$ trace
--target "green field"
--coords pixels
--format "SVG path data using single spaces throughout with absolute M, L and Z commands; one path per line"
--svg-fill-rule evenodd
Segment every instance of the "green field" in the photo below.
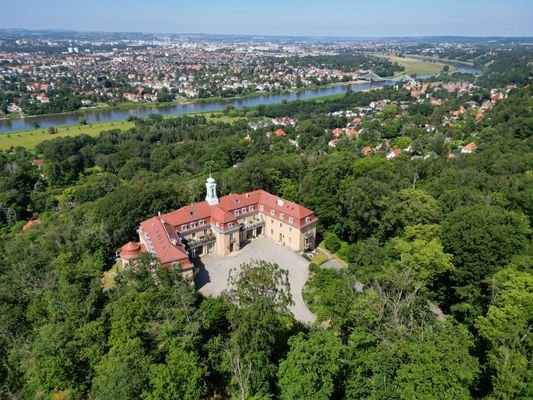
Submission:
M 62 127 L 56 128 L 58 133 L 52 134 L 48 133 L 48 130 L 42 128 L 26 131 L 22 131 L 6 134 L 0 134 L 0 149 L 8 149 L 12 147 L 22 146 L 28 149 L 34 149 L 40 143 L 44 141 L 60 137 L 75 136 L 85 134 L 92 136 L 98 136 L 101 131 L 115 129 L 126 130 L 134 126 L 134 122 L 124 121 L 118 121 L 102 123 L 95 123 L 83 126 L 74 126 Z
M 391 62 L 395 62 L 406 68 L 405 70 L 400 72 L 395 73 L 395 76 L 410 75 L 416 74 L 417 75 L 428 75 L 435 74 L 441 72 L 443 67 L 448 64 L 440 62 L 436 62 L 412 58 L 406 57 L 400 57 L 391 55 L 379 54 L 375 54 L 381 57 L 387 57 Z M 449 71 L 452 72 L 457 69 L 449 64 Z
M 52 134 L 48 133 L 48 130 L 42 128 L 26 131 L 20 131 L 7 134 L 0 134 L 0 150 L 3 150 L 19 146 L 32 150 L 40 143 L 44 141 L 60 137 L 75 136 L 85 134 L 95 137 L 99 135 L 102 131 L 114 129 L 118 129 L 125 131 L 133 127 L 135 122 L 124 120 L 110 122 L 96 123 L 83 126 L 79 125 L 63 127 L 56 128 L 58 133 Z M 220 112 L 210 113 L 203 114 L 208 121 L 227 123 L 233 123 L 243 117 L 235 117 L 224 115 Z

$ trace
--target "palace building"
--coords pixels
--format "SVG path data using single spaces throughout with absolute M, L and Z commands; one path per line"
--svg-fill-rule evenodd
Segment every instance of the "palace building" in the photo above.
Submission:
M 257 190 L 242 194 L 232 194 L 218 198 L 216 192 L 216 181 L 210 176 L 206 183 L 207 194 L 205 201 L 192 204 L 166 214 L 155 216 L 141 223 L 138 231 L 140 243 L 130 242 L 123 246 L 120 253 L 123 265 L 135 259 L 143 252 L 150 252 L 165 266 L 179 264 L 184 271 L 192 271 L 193 265 L 191 260 L 204 254 L 214 253 L 223 256 L 237 251 L 251 239 L 263 235 L 297 252 L 313 249 L 315 245 L 316 225 L 317 219 L 312 211 L 296 203 L 286 200 L 262 190 Z

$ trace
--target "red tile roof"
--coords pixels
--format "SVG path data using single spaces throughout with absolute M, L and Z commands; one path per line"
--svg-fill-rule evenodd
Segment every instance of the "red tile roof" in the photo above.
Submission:
M 41 224 L 39 219 L 31 219 L 22 227 L 23 231 L 25 231 L 29 229 L 35 225 Z
M 165 221 L 174 226 L 179 227 L 180 225 L 189 223 L 194 221 L 198 221 L 204 219 L 207 224 L 211 216 L 211 208 L 206 200 L 202 202 L 194 203 L 190 205 L 185 206 L 179 209 L 161 216 Z
M 141 223 L 141 229 L 145 237 L 148 241 L 148 250 L 153 251 L 163 265 L 177 262 L 181 263 L 182 267 L 189 267 L 191 264 L 186 251 L 181 241 L 174 228 L 163 220 L 156 217 L 152 217 L 152 218 Z
M 468 144 L 462 148 L 462 152 L 472 152 L 476 150 L 477 149 L 477 145 L 473 142 Z
M 127 245 L 122 246 L 120 253 L 120 256 L 122 259 L 129 260 L 137 259 L 141 252 L 141 244 L 136 242 L 131 242 L 131 241 L 126 244 Z
M 40 159 L 35 159 L 33 160 L 32 161 L 32 165 L 36 166 L 38 169 L 42 169 L 44 166 L 44 160 Z
M 185 268 L 191 267 L 191 263 L 177 231 L 182 232 L 181 227 L 187 224 L 187 230 L 191 230 L 191 223 L 196 222 L 196 227 L 207 226 L 218 223 L 225 227 L 229 222 L 237 222 L 235 211 L 244 208 L 249 212 L 249 207 L 254 206 L 253 212 L 262 212 L 266 215 L 289 221 L 289 218 L 293 218 L 291 224 L 298 228 L 317 220 L 312 211 L 294 202 L 282 199 L 278 196 L 274 195 L 263 190 L 257 190 L 242 194 L 232 194 L 219 198 L 219 204 L 210 206 L 206 201 L 189 205 L 172 212 L 148 219 L 140 224 L 141 233 L 147 243 L 148 250 L 158 258 L 163 265 L 178 262 Z M 123 248 L 125 256 L 129 255 L 128 251 L 132 251 L 133 244 L 128 243 Z M 204 221 L 204 225 L 199 224 L 200 219 Z
M 370 146 L 366 146 L 362 149 L 362 153 L 365 155 L 371 154 L 373 150 L 372 149 Z

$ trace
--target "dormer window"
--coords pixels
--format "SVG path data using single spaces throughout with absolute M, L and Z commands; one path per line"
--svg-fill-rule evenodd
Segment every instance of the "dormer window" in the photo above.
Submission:
M 241 214 L 245 214 L 247 212 L 246 208 L 242 208 L 241 212 L 243 213 Z
M 196 227 L 196 223 L 195 222 L 191 222 L 190 225 L 191 229 L 194 229 Z
M 289 223 L 294 223 L 294 218 L 293 217 L 289 217 Z
M 238 204 L 240 203 L 240 200 L 239 199 L 235 199 L 235 203 Z
M 284 213 L 281 213 L 280 215 L 280 219 L 282 219 L 283 221 L 284 217 Z
M 275 216 L 275 210 L 271 210 L 271 215 L 274 216 Z
M 306 223 L 310 223 L 311 221 L 311 217 L 306 217 Z
M 181 229 L 182 231 L 186 231 L 187 230 L 187 226 L 188 225 L 185 224 L 181 225 Z
M 240 215 L 240 211 L 239 210 L 235 210 L 234 214 L 235 212 L 235 216 L 239 216 Z
M 264 206 L 262 205 L 260 205 L 260 209 L 259 207 L 260 211 L 264 212 L 262 211 L 264 211 Z
M 249 206 L 249 211 L 252 212 L 254 211 L 254 206 L 252 205 L 253 206 Z
M 233 226 L 233 222 L 229 222 L 228 224 L 228 228 L 234 227 Z
M 204 220 L 200 220 L 199 222 L 199 226 L 204 226 L 205 225 L 205 221 Z

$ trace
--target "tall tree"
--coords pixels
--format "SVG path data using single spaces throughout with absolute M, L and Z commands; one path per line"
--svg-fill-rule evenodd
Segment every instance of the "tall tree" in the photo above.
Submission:
M 243 264 L 237 269 L 231 271 L 228 280 L 229 288 L 226 292 L 227 299 L 236 306 L 230 314 L 231 332 L 229 341 L 226 346 L 226 354 L 229 361 L 230 369 L 238 389 L 237 393 L 242 400 L 255 395 L 268 393 L 270 381 L 275 375 L 275 366 L 273 362 L 273 352 L 276 341 L 283 330 L 280 319 L 281 315 L 289 315 L 289 305 L 293 304 L 288 279 L 288 272 L 282 269 L 276 264 L 261 260 Z
M 481 336 L 488 344 L 488 365 L 490 369 L 492 386 L 492 398 L 506 400 L 521 398 L 533 398 L 533 361 L 533 276 L 530 272 L 518 271 L 512 268 L 507 268 L 495 274 L 492 280 L 492 301 L 486 316 L 479 317 L 476 324 Z
M 338 379 L 341 368 L 341 355 L 343 348 L 341 340 L 330 331 L 322 330 L 312 331 L 307 337 L 301 333 L 289 339 L 290 350 L 286 359 L 280 363 L 278 374 L 281 393 L 280 399 L 293 400 L 326 400 L 332 398 L 339 385 Z

